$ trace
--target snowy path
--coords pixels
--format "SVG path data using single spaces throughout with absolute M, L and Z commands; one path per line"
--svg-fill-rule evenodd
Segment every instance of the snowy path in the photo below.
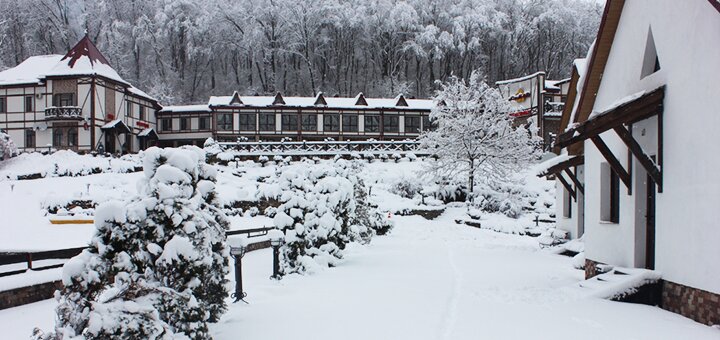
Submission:
M 248 254 L 251 263 L 247 286 L 250 305 L 232 305 L 229 312 L 213 330 L 215 339 L 415 339 L 631 339 L 719 339 L 720 331 L 653 307 L 574 297 L 568 287 L 583 278 L 582 271 L 572 269 L 569 258 L 538 252 L 536 239 L 501 234 L 454 225 L 452 211 L 431 223 L 419 217 L 396 217 L 398 225 L 392 235 L 375 239 L 370 247 L 355 249 L 341 266 L 303 277 L 288 277 L 279 283 L 266 280 L 270 273 L 270 252 Z
M 569 258 L 539 252 L 535 239 L 502 234 L 455 225 L 452 220 L 456 211 L 451 210 L 439 219 L 430 222 L 418 217 L 396 217 L 398 224 L 392 235 L 376 238 L 370 246 L 354 248 L 341 266 L 306 276 L 289 276 L 279 282 L 268 280 L 271 273 L 271 253 L 268 249 L 246 254 L 244 261 L 244 275 L 249 304 L 231 304 L 228 313 L 211 329 L 215 340 L 292 339 L 296 340 L 355 339 L 411 339 L 415 340 L 480 339 L 719 339 L 720 331 L 653 307 L 577 297 L 569 287 L 583 278 L 582 271 L 572 269 Z M 0 312 L 0 327 L 3 331 L 3 339 L 26 339 L 33 326 L 52 328 L 54 302 L 50 300 Z

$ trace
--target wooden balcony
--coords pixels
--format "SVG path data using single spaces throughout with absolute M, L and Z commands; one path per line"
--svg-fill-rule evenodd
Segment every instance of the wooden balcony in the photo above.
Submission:
M 79 120 L 83 119 L 82 115 L 82 111 L 81 107 L 71 106 L 53 107 L 45 108 L 45 120 Z

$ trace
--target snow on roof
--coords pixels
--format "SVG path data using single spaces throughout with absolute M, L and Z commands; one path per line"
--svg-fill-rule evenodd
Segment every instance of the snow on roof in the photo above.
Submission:
M 141 137 L 146 137 L 150 135 L 151 134 L 155 133 L 154 130 L 154 128 L 147 128 L 143 130 L 136 136 Z
M 586 58 L 575 59 L 573 63 L 578 73 L 578 80 L 576 86 L 576 95 L 570 115 L 569 119 L 568 124 L 565 131 L 569 131 L 571 129 L 575 126 L 575 118 L 582 95 L 583 90 L 585 82 L 585 76 L 587 72 L 589 64 L 587 61 L 591 58 L 597 41 L 593 41 L 589 48 L 587 53 Z
M 368 104 L 367 106 L 363 105 L 355 105 L 357 101 L 358 97 L 351 98 L 345 97 L 325 97 L 325 101 L 327 102 L 327 106 L 323 105 L 323 107 L 332 108 L 347 108 L 351 109 L 366 108 L 374 109 L 385 108 L 396 108 L 397 100 L 390 98 L 365 98 Z M 240 96 L 243 104 L 237 106 L 256 107 L 271 107 L 276 96 Z M 283 97 L 286 106 L 291 107 L 315 107 L 316 97 Z M 430 110 L 435 106 L 432 100 L 428 99 L 406 99 L 408 109 Z M 231 96 L 211 96 L 208 103 L 209 107 L 216 106 L 230 106 Z M 167 111 L 164 107 L 163 111 Z
M 501 85 L 513 83 L 528 80 L 536 77 L 540 75 L 545 75 L 545 71 L 540 71 L 535 73 L 521 77 L 517 78 L 499 81 L 498 81 L 494 84 L 499 85 Z
M 644 90 L 637 92 L 617 100 L 613 103 L 607 107 L 600 111 L 594 111 L 590 113 L 588 120 L 598 116 L 601 116 L 623 105 L 631 102 L 643 96 L 647 92 Z
M 547 89 L 558 90 L 560 90 L 560 87 L 556 85 L 561 82 L 558 80 L 546 80 L 545 83 L 544 87 Z
M 158 112 L 199 112 L 197 111 L 206 112 L 210 112 L 211 110 L 208 104 L 201 104 L 199 105 L 187 105 L 169 106 L 165 106 Z
M 111 129 L 113 128 L 120 123 L 122 123 L 122 119 L 118 118 L 107 123 L 102 126 L 101 129 Z
M 0 72 L 0 85 L 31 84 L 35 84 L 42 81 L 46 73 L 50 71 L 64 57 L 61 55 L 41 55 L 30 57 L 15 67 Z
M 140 97 L 145 97 L 143 98 L 149 99 L 153 101 L 158 101 L 156 98 L 152 97 L 145 92 L 133 86 L 128 87 L 128 89 L 130 93 Z
M 35 84 L 42 82 L 46 77 L 61 76 L 100 76 L 128 86 L 131 93 L 154 101 L 158 101 L 146 93 L 132 86 L 126 81 L 110 66 L 108 61 L 99 51 L 87 36 L 82 39 L 65 55 L 50 55 L 32 56 L 13 68 L 0 72 L 0 85 Z
M 538 177 L 539 176 L 543 176 L 546 174 L 547 170 L 554 166 L 566 161 L 572 157 L 566 153 L 560 155 L 549 159 L 543 162 L 536 165 L 534 169 Z

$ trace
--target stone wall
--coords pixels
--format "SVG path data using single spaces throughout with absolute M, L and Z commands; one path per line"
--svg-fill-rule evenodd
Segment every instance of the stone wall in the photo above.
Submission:
M 720 295 L 706 291 L 667 281 L 663 281 L 662 298 L 662 308 L 672 312 L 677 313 L 701 323 L 708 325 L 720 325 Z
M 586 259 L 584 268 L 585 272 L 585 278 L 586 280 L 591 278 L 601 273 L 598 270 L 597 266 L 599 263 L 595 261 L 588 259 Z
M 62 288 L 62 284 L 60 280 L 18 288 L 0 292 L 0 310 L 44 300 L 51 298 L 54 296 L 55 291 Z

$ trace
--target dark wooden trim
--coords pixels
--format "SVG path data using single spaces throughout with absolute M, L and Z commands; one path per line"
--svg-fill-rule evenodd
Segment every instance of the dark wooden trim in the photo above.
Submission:
M 573 182 L 579 192 L 584 194 L 584 187 L 577 177 L 576 173 L 574 173 L 569 169 L 571 168 L 565 168 L 564 171 Z
M 720 2 L 719 2 L 716 0 L 708 0 L 713 7 L 719 12 L 720 12 Z
M 664 85 L 648 93 L 633 101 L 619 106 L 611 111 L 591 119 L 559 135 L 556 143 L 560 148 L 564 148 L 576 143 L 583 141 L 618 126 L 625 124 L 631 124 L 657 115 L 663 111 L 664 91 Z
M 558 173 L 556 177 L 570 194 L 571 194 L 571 197 L 575 200 L 577 200 L 576 193 L 574 189 L 572 187 L 564 178 L 561 173 Z
M 627 146 L 631 152 L 637 159 L 653 180 L 658 185 L 658 189 L 662 187 L 662 172 L 652 159 L 644 152 L 639 144 L 633 137 L 630 131 L 621 126 L 613 128 L 614 130 L 620 138 Z
M 548 168 L 545 172 L 542 173 L 538 176 L 544 176 L 553 175 L 563 171 L 563 170 L 567 168 L 584 164 L 584 155 L 580 155 L 571 158 L 565 161 Z
M 606 160 L 607 160 L 613 170 L 617 174 L 620 179 L 625 185 L 628 190 L 628 194 L 631 194 L 631 181 L 629 173 L 627 172 L 619 161 L 605 143 L 599 135 L 591 138 L 592 141 Z

